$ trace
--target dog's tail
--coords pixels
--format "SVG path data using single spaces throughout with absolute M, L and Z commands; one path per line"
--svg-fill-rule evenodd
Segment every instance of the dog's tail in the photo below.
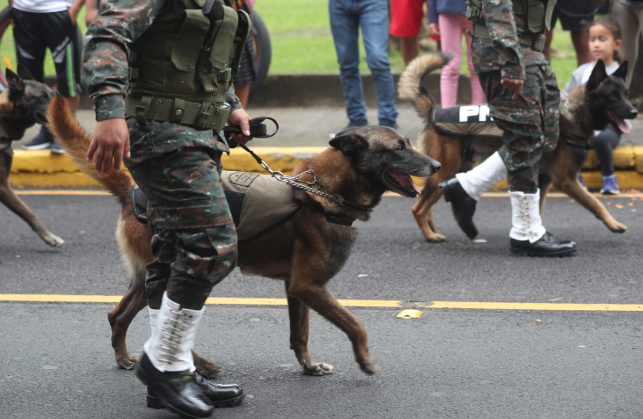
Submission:
M 62 96 L 56 95 L 51 102 L 48 109 L 48 126 L 54 137 L 58 140 L 60 145 L 66 150 L 74 161 L 81 169 L 85 173 L 97 181 L 106 189 L 117 198 L 122 206 L 129 205 L 129 191 L 133 183 L 132 179 L 128 175 L 122 171 L 112 173 L 106 177 L 101 176 L 96 170 L 93 162 L 87 160 L 86 156 L 92 138 L 81 126 L 68 108 Z
M 419 116 L 428 123 L 430 113 L 435 105 L 434 99 L 432 97 L 421 84 L 422 79 L 433 70 L 441 68 L 451 60 L 451 56 L 443 53 L 432 53 L 421 55 L 410 62 L 401 75 L 398 84 L 398 94 L 401 99 L 412 101 Z

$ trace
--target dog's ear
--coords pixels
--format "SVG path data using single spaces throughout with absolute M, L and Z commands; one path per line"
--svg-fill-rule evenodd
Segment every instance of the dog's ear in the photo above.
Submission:
M 618 77 L 624 80 L 625 80 L 627 75 L 629 64 L 628 66 L 628 62 L 626 59 L 612 75 L 613 76 Z
M 11 101 L 15 101 L 24 91 L 25 87 L 24 82 L 17 74 L 8 68 L 6 70 L 6 79 L 8 83 L 9 93 L 9 97 Z
M 19 64 L 18 67 L 18 75 L 24 80 L 34 80 L 34 78 L 25 65 Z
M 348 130 L 341 133 L 331 140 L 330 140 L 329 144 L 333 147 L 340 150 L 344 154 L 353 158 L 361 156 L 368 149 L 369 145 L 368 141 L 354 132 Z
M 607 78 L 607 74 L 605 66 L 603 60 L 599 59 L 596 64 L 594 68 L 586 85 L 586 91 L 590 92 L 596 89 L 603 80 Z

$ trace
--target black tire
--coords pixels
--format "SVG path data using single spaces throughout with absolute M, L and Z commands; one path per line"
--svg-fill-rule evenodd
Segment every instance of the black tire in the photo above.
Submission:
M 6 7 L 0 11 L 0 44 L 6 30 L 10 27 L 11 23 L 11 19 L 10 15 L 11 9 L 10 7 Z M 7 80 L 6 80 L 4 71 L 0 71 L 0 91 L 4 91 L 8 86 Z M 4 57 L 0 56 L 0 60 Z
M 252 12 L 252 28 L 250 36 L 252 37 L 254 49 L 255 68 L 257 69 L 257 77 L 250 87 L 250 94 L 257 90 L 262 84 L 267 76 L 269 70 L 271 59 L 271 46 L 270 37 L 266 26 L 259 14 L 255 11 Z

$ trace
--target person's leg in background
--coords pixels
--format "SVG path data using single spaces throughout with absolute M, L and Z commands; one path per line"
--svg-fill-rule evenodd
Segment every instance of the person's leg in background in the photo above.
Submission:
M 637 8 L 630 7 L 623 5 L 620 1 L 616 0 L 612 6 L 611 17 L 618 21 L 621 28 L 622 39 L 623 41 L 618 51 L 622 61 L 628 61 L 629 65 L 627 78 L 626 82 L 629 87 L 631 85 L 638 52 L 640 39 L 643 34 L 643 7 Z
M 468 34 L 473 32 L 473 22 L 467 19 L 465 15 L 461 17 L 464 19 L 463 26 L 463 34 L 466 40 L 467 50 L 466 49 L 468 67 L 470 76 L 471 90 L 471 103 L 474 105 L 487 104 L 487 99 L 480 83 L 479 78 L 475 71 L 472 60 L 471 53 L 472 36 Z
M 29 71 L 36 81 L 44 83 L 44 63 L 47 45 L 42 34 L 43 27 L 41 14 L 24 12 L 14 8 L 11 11 L 11 16 L 14 22 L 13 31 L 18 66 L 22 65 Z M 54 140 L 43 125 L 38 135 L 28 142 L 22 145 L 23 148 L 29 150 L 38 150 L 50 148 Z
M 367 120 L 362 80 L 359 70 L 359 46 L 358 42 L 359 26 L 359 19 L 358 10 L 349 7 L 346 0 L 329 0 L 329 8 L 330 24 L 340 70 L 340 77 L 349 123 L 347 127 L 367 125 Z
M 423 6 L 427 0 L 391 0 L 390 14 L 391 13 L 390 35 L 395 37 L 400 38 L 401 53 L 406 67 L 419 53 L 419 35 L 423 17 L 424 17 Z
M 448 108 L 457 106 L 458 88 L 462 56 L 462 38 L 463 30 L 461 16 L 466 19 L 465 15 L 441 13 L 438 17 L 441 39 L 441 49 L 443 53 L 451 55 L 452 59 L 442 69 L 440 80 L 440 86 L 441 102 L 442 108 Z
M 69 11 L 62 11 L 60 12 L 43 14 L 43 18 L 47 20 L 47 44 L 52 53 L 57 77 L 57 90 L 64 98 L 73 114 L 75 114 L 79 107 L 82 89 L 80 80 L 82 50 L 83 46 L 82 36 L 77 25 L 73 24 L 69 18 Z M 66 152 L 58 144 L 54 142 L 51 147 L 52 153 L 62 154 Z
M 363 0 L 359 17 L 366 54 L 366 60 L 372 75 L 375 93 L 378 104 L 378 111 L 379 125 L 391 127 L 396 129 L 398 112 L 395 103 L 395 85 L 388 56 L 388 13 L 387 0 Z
M 613 159 L 613 149 L 619 145 L 621 135 L 610 126 L 596 135 L 591 141 L 590 145 L 595 151 L 599 160 L 599 163 L 602 176 L 602 187 L 599 193 L 614 195 L 620 193 L 615 174 Z

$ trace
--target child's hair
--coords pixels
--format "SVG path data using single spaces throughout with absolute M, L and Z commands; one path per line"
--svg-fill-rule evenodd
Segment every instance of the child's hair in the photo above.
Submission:
M 608 17 L 603 17 L 593 21 L 587 26 L 588 32 L 590 28 L 597 25 L 601 25 L 609 30 L 613 37 L 614 41 L 622 40 L 621 29 L 619 23 L 614 18 Z M 614 51 L 613 57 L 616 62 L 620 64 L 621 63 L 621 59 L 620 55 L 616 49 Z

